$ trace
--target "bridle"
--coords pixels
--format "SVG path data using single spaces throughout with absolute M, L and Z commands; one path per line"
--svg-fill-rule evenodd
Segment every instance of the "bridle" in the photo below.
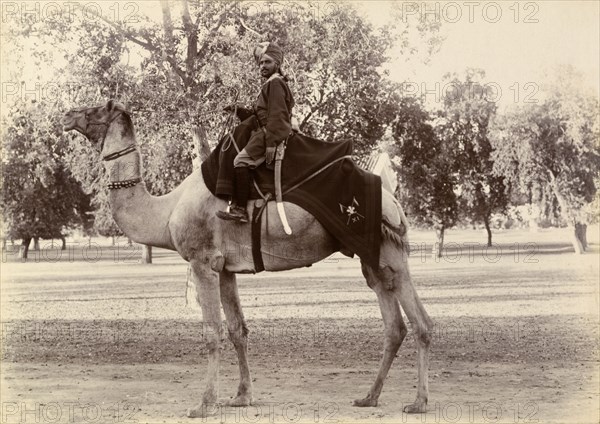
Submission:
M 89 133 L 88 131 L 88 127 L 93 125 L 98 126 L 104 126 L 105 128 L 104 134 L 101 140 L 100 151 L 101 152 L 102 152 L 104 145 L 105 140 L 108 130 L 108 129 L 114 120 L 118 117 L 124 113 L 124 111 L 119 110 L 119 113 L 115 114 L 109 121 L 95 122 L 89 122 L 87 116 L 86 117 L 86 126 L 84 134 Z M 89 110 L 91 109 L 87 109 L 85 110 Z
M 115 160 L 130 153 L 137 151 L 137 146 L 132 143 L 123 149 L 106 155 L 102 157 L 102 160 L 107 162 Z M 125 113 L 123 110 L 119 110 L 109 121 L 103 122 L 86 122 L 86 132 L 89 125 L 101 125 L 106 127 L 101 141 L 100 152 L 102 152 L 104 145 L 106 136 L 109 128 L 115 119 Z M 120 181 L 110 182 L 107 187 L 112 190 L 114 189 L 127 188 L 132 187 L 141 182 L 141 177 L 137 177 L 132 179 Z

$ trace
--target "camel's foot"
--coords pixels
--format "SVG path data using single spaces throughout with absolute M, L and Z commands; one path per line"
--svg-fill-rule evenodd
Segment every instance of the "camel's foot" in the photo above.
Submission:
M 192 418 L 204 418 L 215 415 L 218 411 L 219 405 L 217 404 L 201 404 L 196 407 L 188 409 L 187 412 L 187 417 Z
M 426 413 L 427 411 L 427 401 L 417 399 L 413 404 L 407 405 L 402 410 L 406 413 Z
M 353 401 L 353 406 L 360 407 L 376 407 L 378 403 L 377 399 L 372 398 L 369 394 L 368 396 L 363 399 L 358 399 Z
M 232 399 L 226 400 L 225 399 L 222 403 L 226 406 L 233 407 L 244 407 L 249 406 L 251 405 L 253 400 L 251 395 L 239 395 Z

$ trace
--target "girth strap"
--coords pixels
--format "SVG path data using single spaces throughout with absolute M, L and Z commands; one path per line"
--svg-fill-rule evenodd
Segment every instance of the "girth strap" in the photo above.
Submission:
M 271 193 L 267 193 L 266 198 L 256 200 L 253 208 L 251 224 L 251 239 L 253 260 L 255 268 L 255 272 L 261 272 L 265 270 L 264 263 L 261 251 L 261 217 L 271 197 Z

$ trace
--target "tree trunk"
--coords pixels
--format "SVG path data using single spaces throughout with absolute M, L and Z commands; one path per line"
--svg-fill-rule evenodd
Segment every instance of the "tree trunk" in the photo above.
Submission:
M 202 162 L 207 159 L 210 154 L 210 148 L 208 144 L 206 129 L 202 126 L 194 126 L 192 130 L 192 134 L 194 149 L 194 155 L 192 161 L 193 169 L 195 170 L 200 168 Z M 191 265 L 188 265 L 186 284 L 187 289 L 186 296 L 186 306 L 197 309 L 198 305 L 196 298 L 196 287 L 192 277 L 192 270 Z
M 579 238 L 577 233 L 578 231 L 577 227 L 572 224 L 568 226 L 568 230 L 571 235 L 571 241 L 573 245 L 576 254 L 583 254 L 585 251 L 585 249 Z
M 39 241 L 39 237 L 34 237 L 34 245 L 33 250 L 38 251 L 40 250 Z
M 63 237 L 61 237 L 61 243 L 62 241 L 61 250 L 66 250 L 66 239 L 63 235 Z
M 23 239 L 21 247 L 20 246 L 19 257 L 21 259 L 26 259 L 28 258 L 29 246 L 31 242 L 31 238 L 26 238 L 24 239 Z
M 487 232 L 487 246 L 490 247 L 492 246 L 492 230 L 491 232 L 489 217 L 485 216 L 487 217 L 484 217 L 484 222 L 485 228 Z
M 572 213 L 572 212 L 565 198 L 560 191 L 555 177 L 552 172 L 549 172 L 552 189 L 560 208 L 562 217 L 569 223 L 568 229 L 571 234 L 572 243 L 576 254 L 583 254 L 587 245 L 587 241 L 584 246 L 583 241 L 587 227 L 586 225 L 582 230 L 581 228 L 582 224 L 576 221 L 577 213 Z
M 128 246 L 132 246 L 132 241 L 129 237 L 128 239 L 128 243 L 127 241 L 128 245 Z
M 581 244 L 582 250 L 584 251 L 586 250 L 588 246 L 587 239 L 587 224 L 579 222 L 574 223 L 574 235 L 579 244 Z
M 3 238 L 2 249 L 5 250 L 6 250 L 7 239 L 5 238 Z
M 531 204 L 529 204 L 527 209 L 528 213 L 528 221 L 529 231 L 532 232 L 537 232 L 539 231 L 539 227 L 538 222 L 540 218 L 540 209 L 537 205 Z
M 111 236 L 112 242 L 112 246 L 115 246 L 116 240 L 115 241 L 115 236 Z
M 202 162 L 207 159 L 210 154 L 210 148 L 208 144 L 207 138 L 207 134 L 205 128 L 201 126 L 195 126 L 192 130 L 192 136 L 194 148 L 194 154 L 192 160 L 193 170 L 199 169 Z
M 142 254 L 142 263 L 151 264 L 152 262 L 152 246 L 147 245 L 143 245 Z
M 435 229 L 436 233 L 436 242 L 433 247 L 432 252 L 432 254 L 434 258 L 438 258 L 442 257 L 443 247 L 444 240 L 445 226 L 442 226 Z

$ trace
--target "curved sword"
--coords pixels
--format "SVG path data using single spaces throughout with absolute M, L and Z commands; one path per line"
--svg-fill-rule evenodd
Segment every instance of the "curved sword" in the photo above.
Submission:
M 275 186 L 276 202 L 277 210 L 285 232 L 288 236 L 292 234 L 291 226 L 290 228 L 285 211 L 282 199 L 281 174 L 281 168 L 282 162 L 284 155 L 286 142 L 285 141 L 280 144 L 276 147 L 275 162 L 275 167 L 274 171 L 275 175 Z

